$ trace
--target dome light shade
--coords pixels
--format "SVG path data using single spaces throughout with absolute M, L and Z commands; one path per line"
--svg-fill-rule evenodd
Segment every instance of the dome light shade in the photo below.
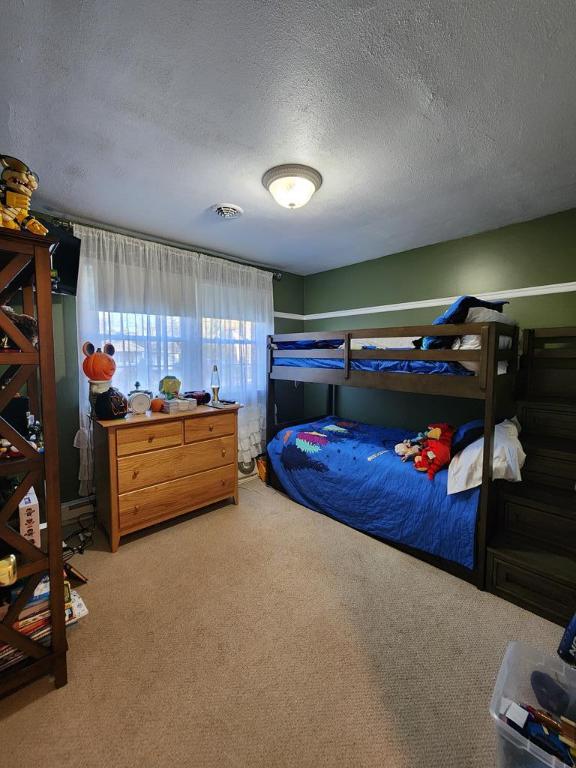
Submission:
M 319 172 L 307 166 L 295 164 L 277 166 L 268 170 L 262 178 L 262 183 L 279 205 L 291 209 L 299 208 L 307 204 L 314 193 L 318 190 L 322 183 L 322 177 Z

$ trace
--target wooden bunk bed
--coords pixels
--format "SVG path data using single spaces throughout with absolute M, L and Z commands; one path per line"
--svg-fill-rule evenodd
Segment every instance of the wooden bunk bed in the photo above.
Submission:
M 518 328 L 504 323 L 474 323 L 378 328 L 343 331 L 315 331 L 272 335 L 268 337 L 267 426 L 267 445 L 282 429 L 299 424 L 303 419 L 278 424 L 276 417 L 276 381 L 293 381 L 329 385 L 328 409 L 334 413 L 336 406 L 336 387 L 340 386 L 370 388 L 409 393 L 473 399 L 483 401 L 484 435 L 482 474 L 475 534 L 475 564 L 472 570 L 420 550 L 387 540 L 389 544 L 442 568 L 483 588 L 485 588 L 487 543 L 493 523 L 492 517 L 494 485 L 492 479 L 494 427 L 497 421 L 510 415 L 510 404 L 514 397 L 518 355 Z M 482 348 L 474 350 L 434 349 L 354 349 L 352 342 L 357 339 L 440 336 L 459 337 L 472 334 L 480 337 Z M 469 362 L 477 363 L 478 371 L 476 375 L 443 375 L 355 370 L 353 361 L 367 360 Z M 278 361 L 288 358 L 338 361 L 339 368 L 309 367 L 290 367 L 279 365 Z M 324 342 L 343 340 L 342 348 L 278 349 L 279 344 L 309 341 Z M 280 491 L 285 491 L 268 460 L 268 484 Z M 509 348 L 501 349 L 501 337 L 512 338 Z M 507 373 L 498 373 L 500 362 L 507 362 Z

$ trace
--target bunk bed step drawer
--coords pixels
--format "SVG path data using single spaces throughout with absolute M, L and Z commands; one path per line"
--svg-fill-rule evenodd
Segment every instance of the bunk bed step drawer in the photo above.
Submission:
M 573 490 L 576 486 L 576 462 L 557 458 L 542 456 L 536 452 L 531 452 L 527 454 L 526 461 L 522 471 L 523 478 L 554 487 L 559 487 Z
M 504 532 L 510 537 L 520 536 L 534 541 L 552 550 L 562 550 L 576 555 L 576 514 L 572 517 L 553 513 L 518 500 L 505 499 L 503 503 L 503 524 Z
M 556 623 L 563 625 L 572 617 L 576 603 L 576 585 L 570 586 L 556 581 L 548 577 L 516 564 L 511 563 L 494 553 L 490 552 L 488 558 L 488 587 L 491 592 L 521 607 L 538 614 Z
M 544 436 L 572 439 L 576 433 L 576 408 L 573 404 L 563 403 L 527 402 L 522 405 L 520 413 L 520 421 L 523 427 L 527 432 Z

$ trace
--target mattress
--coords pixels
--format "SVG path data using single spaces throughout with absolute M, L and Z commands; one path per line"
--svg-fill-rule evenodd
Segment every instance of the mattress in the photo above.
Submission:
M 388 360 L 367 359 L 363 360 L 350 360 L 350 370 L 374 372 L 425 374 L 468 376 L 475 374 L 456 362 L 415 360 Z M 274 366 L 285 367 L 339 369 L 344 369 L 344 360 L 340 358 L 300 358 L 276 357 L 273 361 Z
M 447 469 L 441 470 L 432 481 L 423 473 L 416 471 L 412 463 L 403 463 L 394 452 L 394 444 L 415 434 L 405 430 L 381 427 L 329 417 L 281 430 L 268 445 L 269 460 L 286 493 L 297 502 L 311 509 L 328 515 L 356 529 L 395 543 L 403 544 L 473 569 L 475 554 L 475 533 L 480 490 L 476 488 L 447 496 Z

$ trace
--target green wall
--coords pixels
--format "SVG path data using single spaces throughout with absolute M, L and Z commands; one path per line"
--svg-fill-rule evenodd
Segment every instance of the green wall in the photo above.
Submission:
M 308 314 L 492 291 L 500 291 L 576 280 L 576 209 L 469 237 L 429 246 L 305 277 L 304 290 L 304 313 Z M 523 326 L 571 324 L 575 323 L 575 294 L 556 294 L 540 297 L 514 299 L 507 310 Z M 441 312 L 439 307 L 350 317 L 340 319 L 307 322 L 306 327 L 311 329 L 376 327 L 428 322 Z
M 57 399 L 56 405 L 59 435 L 61 495 L 62 501 L 69 501 L 78 498 L 78 487 L 79 451 L 72 445 L 78 428 L 78 371 L 76 317 L 76 298 L 71 296 L 52 295 Z M 301 314 L 303 310 L 303 277 L 283 272 L 282 280 L 273 282 L 275 311 Z M 302 412 L 303 404 L 303 388 L 294 386 L 287 382 L 281 389 L 283 403 L 297 412 Z M 275 330 L 279 332 L 299 331 L 303 329 L 302 321 L 276 319 Z
M 576 209 L 462 239 L 432 245 L 358 264 L 308 276 L 304 283 L 304 313 L 309 314 L 478 293 L 576 281 Z M 459 421 L 479 415 L 479 404 L 471 402 L 341 387 L 338 405 L 340 415 L 367 421 L 419 429 L 430 419 Z M 576 325 L 576 292 L 512 299 L 505 312 L 515 318 L 521 327 Z M 304 324 L 307 330 L 330 330 L 429 324 L 445 308 L 431 307 L 409 310 L 308 321 Z M 325 401 L 324 387 L 306 384 L 306 412 L 311 415 L 321 410 Z

